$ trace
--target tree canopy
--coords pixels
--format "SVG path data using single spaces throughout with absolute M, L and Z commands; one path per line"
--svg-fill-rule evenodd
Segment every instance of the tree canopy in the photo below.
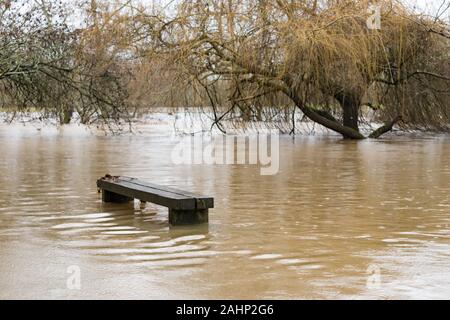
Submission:
M 154 27 L 159 47 L 166 49 L 170 61 L 175 61 L 182 72 L 186 72 L 205 89 L 212 92 L 219 84 L 228 83 L 229 99 L 233 102 L 230 107 L 254 113 L 254 107 L 268 105 L 278 96 L 282 95 L 303 112 L 307 118 L 349 138 L 360 139 L 365 137 L 358 129 L 362 105 L 367 104 L 388 122 L 369 135 L 375 138 L 389 130 L 398 122 L 441 128 L 448 125 L 449 115 L 449 26 L 445 22 L 416 14 L 408 10 L 400 2 L 388 0 L 378 2 L 381 21 L 380 29 L 368 29 L 370 1 L 341 0 L 337 1 L 264 1 L 260 0 L 238 1 L 228 0 L 224 1 L 183 1 L 175 18 L 167 19 L 158 16 L 147 20 Z
M 151 104 L 186 106 L 208 106 L 214 114 L 214 125 L 225 131 L 221 123 L 231 116 L 245 121 L 265 121 L 268 113 L 286 114 L 295 133 L 295 111 L 301 112 L 307 119 L 351 139 L 377 138 L 396 126 L 448 130 L 450 121 L 450 27 L 447 19 L 450 4 L 443 0 L 440 14 L 434 17 L 419 14 L 406 7 L 400 0 L 382 0 L 375 3 L 367 0 L 214 0 L 179 1 L 169 10 L 132 1 L 107 2 L 91 0 L 81 4 L 86 22 L 75 28 L 70 26 L 68 8 L 61 4 L 48 6 L 45 1 L 26 8 L 24 13 L 14 5 L 3 4 L 1 16 L 0 75 L 4 103 L 66 116 L 75 110 L 85 123 L 111 119 L 127 118 L 138 108 L 145 110 Z M 360 126 L 369 114 L 385 125 L 369 130 Z M 380 26 L 370 26 L 379 18 Z

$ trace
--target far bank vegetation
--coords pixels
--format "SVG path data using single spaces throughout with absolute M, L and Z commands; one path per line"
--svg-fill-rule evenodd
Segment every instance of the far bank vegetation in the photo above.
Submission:
M 200 109 L 211 115 L 212 126 L 226 133 L 228 124 L 279 121 L 286 125 L 289 133 L 296 133 L 301 121 L 317 124 L 350 139 L 378 138 L 394 128 L 448 131 L 450 127 L 450 0 L 444 0 L 433 17 L 417 13 L 400 1 L 390 0 L 371 1 L 361 0 L 179 0 L 166 7 L 139 1 L 117 1 L 83 0 L 75 2 L 31 1 L 3 1 L 0 5 L 0 106 L 9 115 L 33 112 L 43 118 L 54 117 L 62 124 L 75 120 L 85 124 L 103 124 L 115 126 L 158 108 L 171 109 Z M 377 29 L 377 7 L 380 14 L 380 25 Z

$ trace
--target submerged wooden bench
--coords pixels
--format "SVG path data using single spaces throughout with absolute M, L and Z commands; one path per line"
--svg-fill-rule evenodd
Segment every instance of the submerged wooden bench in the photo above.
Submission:
M 103 202 L 120 203 L 125 203 L 137 199 L 143 202 L 149 202 L 169 208 L 169 224 L 174 225 L 200 224 L 208 222 L 208 217 L 209 209 L 214 207 L 214 199 L 210 197 L 199 196 L 188 192 L 144 182 L 137 179 L 125 177 L 113 177 L 108 175 L 96 181 L 97 186 L 102 193 L 102 198 Z

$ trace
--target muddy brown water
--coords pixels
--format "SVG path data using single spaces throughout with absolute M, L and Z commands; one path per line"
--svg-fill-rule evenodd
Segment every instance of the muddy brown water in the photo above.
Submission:
M 65 133 L 7 126 L 0 126 L 0 298 L 53 299 L 89 298 L 194 299 L 225 298 L 266 299 L 419 298 L 450 298 L 450 137 L 398 137 L 375 141 L 350 142 L 334 138 L 306 137 L 280 137 L 280 173 L 274 176 L 261 176 L 257 165 L 173 165 L 169 158 L 177 138 L 161 135 L 147 135 L 104 137 L 77 132 Z M 169 228 L 166 209 L 151 205 L 141 210 L 139 204 L 123 205 L 102 205 L 94 181 L 107 172 L 140 178 L 151 182 L 212 195 L 216 201 L 216 208 L 210 212 L 209 226 Z M 80 288 L 68 286 L 74 265 L 80 272 Z

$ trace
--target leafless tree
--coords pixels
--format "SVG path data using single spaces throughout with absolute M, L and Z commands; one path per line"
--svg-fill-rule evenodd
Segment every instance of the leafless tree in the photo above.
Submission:
M 126 106 L 127 93 L 126 86 L 123 82 L 124 75 L 114 54 L 102 55 L 95 48 L 88 45 L 92 36 L 94 27 L 88 23 L 84 29 L 76 29 L 67 23 L 70 9 L 61 3 L 42 1 L 28 3 L 24 1 L 10 1 L 0 5 L 0 89 L 2 103 L 19 111 L 38 111 L 44 116 L 58 115 L 61 123 L 69 122 L 75 109 L 79 112 L 83 122 L 88 123 L 101 121 L 107 124 L 110 120 L 119 121 L 129 115 Z

